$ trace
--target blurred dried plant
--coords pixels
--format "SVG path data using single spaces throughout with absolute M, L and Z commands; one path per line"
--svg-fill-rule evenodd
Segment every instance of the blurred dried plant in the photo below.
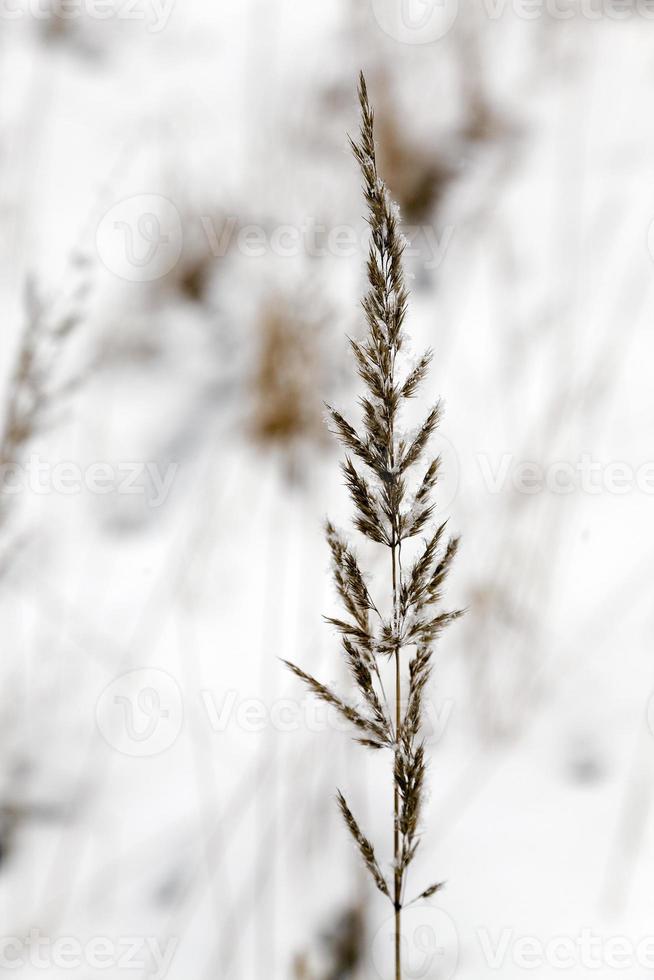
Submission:
M 460 84 L 463 100 L 463 122 L 460 132 L 465 142 L 474 144 L 499 140 L 514 134 L 513 127 L 495 105 L 484 61 L 484 48 L 482 42 L 485 29 L 485 14 L 472 4 L 463 12 L 453 36 L 457 56 Z
M 9 770 L 3 781 L 0 791 L 0 866 L 4 865 L 11 857 L 16 847 L 17 837 L 27 824 L 32 823 L 45 824 L 60 821 L 64 815 L 64 808 L 56 802 L 31 798 L 29 783 L 31 774 L 29 765 L 20 765 L 3 766 Z
M 410 494 L 407 478 L 423 457 L 441 416 L 437 403 L 413 433 L 400 431 L 400 417 L 404 404 L 415 395 L 427 375 L 432 355 L 429 350 L 398 376 L 406 343 L 404 327 L 408 301 L 402 262 L 404 244 L 398 225 L 397 209 L 377 171 L 373 118 L 363 75 L 358 86 L 361 115 L 360 140 L 350 143 L 362 173 L 372 235 L 367 266 L 369 289 L 363 301 L 369 335 L 362 342 L 350 341 L 360 376 L 368 391 L 360 400 L 363 414 L 363 433 L 359 433 L 337 410 L 328 409 L 337 436 L 348 451 L 342 469 L 356 511 L 354 525 L 366 538 L 389 549 L 391 562 L 388 610 L 374 599 L 353 550 L 330 522 L 326 529 L 336 587 L 348 619 L 327 618 L 341 636 L 345 659 L 359 693 L 359 705 L 351 705 L 296 665 L 285 662 L 318 698 L 335 708 L 354 727 L 357 741 L 372 750 L 390 750 L 393 758 L 393 878 L 388 882 L 373 845 L 359 826 L 342 792 L 337 799 L 344 821 L 378 890 L 393 904 L 395 923 L 395 978 L 401 980 L 401 919 L 408 871 L 420 843 L 420 824 L 426 761 L 422 736 L 423 696 L 432 671 L 433 641 L 461 612 L 439 612 L 443 586 L 457 550 L 457 538 L 445 544 L 446 522 L 430 528 L 434 512 L 432 492 L 439 478 L 440 459 L 432 460 Z M 430 529 L 410 568 L 403 570 L 403 543 Z M 408 697 L 402 702 L 404 664 L 401 651 L 414 647 L 415 653 L 408 663 Z M 393 667 L 394 705 L 389 702 L 382 676 L 385 664 Z M 440 882 L 423 889 L 413 901 L 429 898 L 441 888 Z M 365 478 L 351 459 L 355 456 L 368 470 Z
M 215 261 L 213 256 L 209 250 L 195 256 L 180 270 L 178 285 L 181 293 L 193 302 L 203 302 L 212 277 Z
M 62 378 L 62 362 L 69 340 L 81 322 L 89 291 L 89 280 L 84 259 L 78 259 L 76 272 L 81 276 L 71 296 L 64 299 L 62 309 L 42 293 L 33 279 L 28 280 L 24 294 L 25 322 L 19 343 L 5 401 L 3 424 L 0 433 L 0 470 L 4 476 L 8 470 L 19 465 L 26 449 L 35 436 L 56 424 L 59 412 L 67 397 L 79 386 L 83 379 L 82 371 L 75 371 Z M 10 498 L 3 494 L 0 498 L 0 525 L 5 522 L 8 515 Z
M 378 95 L 375 108 L 377 149 L 380 166 L 405 219 L 410 222 L 418 222 L 426 220 L 440 203 L 456 173 L 456 169 L 446 157 L 434 150 L 428 150 L 410 142 L 401 114 L 394 101 L 387 73 L 383 71 L 378 73 Z
M 326 367 L 322 346 L 325 317 L 307 297 L 286 295 L 279 292 L 267 297 L 262 303 L 257 321 L 255 366 L 250 381 L 252 407 L 249 428 L 254 440 L 261 445 L 281 449 L 292 469 L 298 451 L 302 445 L 323 443 L 322 405 L 318 393 L 326 388 Z
M 102 50 L 97 40 L 99 33 L 89 30 L 89 22 L 92 26 L 92 20 L 85 16 L 80 17 L 71 16 L 70 6 L 66 0 L 50 0 L 50 3 L 41 3 L 39 16 L 36 22 L 37 28 L 45 45 L 50 46 L 66 46 L 68 50 L 89 60 L 98 58 L 102 54 Z
M 239 227 L 238 219 L 225 215 L 212 201 L 201 204 L 188 204 L 183 212 L 184 246 L 179 260 L 163 282 L 166 287 L 172 286 L 185 299 L 193 303 L 206 304 L 210 297 L 212 285 L 221 267 L 220 263 L 227 257 Z M 183 188 L 179 188 L 179 196 L 183 201 Z
M 348 980 L 356 976 L 363 963 L 366 934 L 365 914 L 361 905 L 355 905 L 341 912 L 333 926 L 321 935 L 318 954 L 320 966 L 314 966 L 310 955 L 304 952 L 296 957 L 293 968 L 294 980 Z

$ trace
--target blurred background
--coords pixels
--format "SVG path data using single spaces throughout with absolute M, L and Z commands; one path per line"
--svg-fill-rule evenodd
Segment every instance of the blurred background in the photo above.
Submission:
M 463 540 L 446 601 L 469 611 L 440 641 L 428 706 L 429 796 L 414 891 L 443 879 L 448 887 L 406 917 L 405 976 L 427 980 L 576 976 L 649 976 L 654 968 L 654 807 L 652 537 L 652 369 L 654 169 L 654 10 L 641 1 L 331 0 L 320 5 L 261 0 L 211 4 L 197 0 L 8 0 L 0 13 L 0 296 L 3 326 L 0 533 L 2 656 L 0 660 L 0 970 L 22 975 L 187 978 L 387 979 L 390 960 L 388 909 L 371 890 L 333 803 L 341 786 L 389 867 L 390 781 L 280 665 L 281 656 L 350 692 L 337 641 L 320 617 L 336 608 L 322 528 L 325 513 L 345 527 L 350 512 L 338 469 L 339 450 L 322 422 L 324 400 L 355 412 L 358 386 L 345 337 L 360 335 L 366 235 L 360 180 L 346 141 L 357 128 L 356 76 L 363 68 L 375 108 L 380 165 L 403 216 L 412 297 L 408 328 L 415 351 L 431 345 L 436 357 L 423 399 L 444 396 L 445 418 L 437 444 L 445 465 L 436 506 Z

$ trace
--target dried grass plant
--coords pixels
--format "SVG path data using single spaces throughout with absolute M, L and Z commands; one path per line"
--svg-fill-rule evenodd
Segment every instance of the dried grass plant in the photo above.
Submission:
M 354 527 L 366 538 L 389 551 L 388 602 L 374 597 L 352 547 L 330 522 L 325 530 L 332 557 L 334 581 L 347 618 L 328 618 L 341 636 L 344 657 L 358 691 L 359 701 L 355 706 L 295 665 L 285 662 L 316 696 L 334 708 L 352 724 L 357 742 L 375 751 L 389 751 L 393 761 L 393 862 L 390 880 L 385 874 L 374 847 L 358 823 L 342 793 L 338 793 L 339 809 L 374 883 L 394 908 L 395 980 L 401 979 L 401 923 L 408 873 L 420 843 L 420 823 L 426 762 L 422 732 L 423 700 L 432 669 L 433 644 L 441 631 L 461 613 L 440 611 L 443 586 L 457 550 L 458 538 L 446 540 L 446 522 L 433 527 L 434 505 L 431 495 L 439 476 L 439 458 L 428 461 L 417 480 L 411 479 L 440 420 L 440 404 L 434 405 L 414 433 L 401 431 L 401 413 L 426 377 L 432 355 L 427 350 L 413 366 L 406 364 L 404 326 L 408 301 L 402 262 L 404 243 L 399 227 L 397 208 L 377 170 L 373 115 L 363 74 L 359 83 L 361 122 L 359 141 L 349 141 L 362 173 L 371 235 L 367 267 L 369 289 L 362 302 L 368 331 L 364 341 L 350 341 L 359 374 L 368 392 L 361 397 L 362 425 L 360 432 L 335 409 L 327 408 L 335 433 L 347 451 L 342 469 L 355 510 Z M 427 535 L 410 565 L 403 561 L 403 545 L 423 532 Z M 442 882 L 424 887 L 412 901 L 429 898 L 441 888 Z M 388 697 L 382 676 L 391 667 L 394 695 Z
M 321 964 L 317 967 L 310 962 L 310 956 L 304 953 L 295 958 L 293 969 L 294 980 L 349 980 L 359 975 L 360 968 L 363 964 L 366 933 L 366 916 L 362 905 L 353 905 L 342 912 L 332 926 L 320 936 L 319 950 Z
M 62 378 L 61 362 L 70 338 L 80 324 L 89 289 L 85 263 L 79 260 L 81 279 L 72 296 L 64 298 L 62 308 L 44 296 L 33 279 L 28 280 L 24 294 L 25 323 L 21 334 L 5 400 L 3 421 L 0 430 L 0 473 L 4 477 L 8 470 L 19 466 L 27 448 L 34 438 L 55 424 L 64 401 L 83 381 L 82 373 L 78 371 Z M 0 493 L 0 528 L 6 523 L 12 498 Z
M 80 260 L 79 269 L 82 279 L 70 298 L 64 298 L 62 307 L 39 291 L 34 279 L 27 280 L 24 297 L 24 321 L 6 390 L 0 436 L 0 577 L 9 570 L 23 538 L 15 533 L 13 510 L 19 498 L 4 493 L 4 482 L 10 470 L 20 466 L 32 440 L 56 424 L 63 402 L 82 379 L 80 372 L 63 377 L 61 361 L 71 338 L 81 321 L 88 292 L 88 282 L 85 263 Z M 34 801 L 28 792 L 33 760 L 29 756 L 11 697 L 2 707 L 2 733 L 5 755 L 0 771 L 0 867 L 13 850 L 15 839 L 23 825 L 30 819 L 45 821 L 61 819 L 61 813 L 57 804 Z

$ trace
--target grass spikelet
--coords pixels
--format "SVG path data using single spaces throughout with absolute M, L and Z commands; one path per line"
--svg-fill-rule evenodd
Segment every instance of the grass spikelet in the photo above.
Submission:
M 395 919 L 395 979 L 401 980 L 401 918 L 407 874 L 418 849 L 426 767 L 425 747 L 421 736 L 425 692 L 432 673 L 433 641 L 460 613 L 439 610 L 442 588 L 457 551 L 458 538 L 445 543 L 446 522 L 431 530 L 418 557 L 406 572 L 402 563 L 402 542 L 429 527 L 434 511 L 432 492 L 439 480 L 440 459 L 422 463 L 429 441 L 440 421 L 440 404 L 435 405 L 413 435 L 401 431 L 402 406 L 416 395 L 425 380 L 433 354 L 427 350 L 413 367 L 403 365 L 404 329 L 408 300 L 402 261 L 404 242 L 400 232 L 398 210 L 378 172 L 375 152 L 374 119 L 363 75 L 358 88 L 362 123 L 358 140 L 349 141 L 361 171 L 370 229 L 370 246 L 367 262 L 368 288 L 362 304 L 368 330 L 364 341 L 350 341 L 358 373 L 367 391 L 360 399 L 362 430 L 335 409 L 328 406 L 329 421 L 347 453 L 341 468 L 354 506 L 353 527 L 371 541 L 387 549 L 389 556 L 386 602 L 368 584 L 352 547 L 330 522 L 326 528 L 336 589 L 349 620 L 331 617 L 326 620 L 340 633 L 345 660 L 361 700 L 356 709 L 294 664 L 287 665 L 317 697 L 330 704 L 352 724 L 357 742 L 374 750 L 390 751 L 393 794 L 392 837 L 393 846 L 392 881 L 384 877 L 372 843 L 362 832 L 342 794 L 338 794 L 339 809 L 375 885 L 392 903 Z M 387 700 L 382 671 L 392 671 L 394 701 Z M 443 886 L 434 883 L 413 900 L 430 898 Z M 408 699 L 402 708 L 402 686 L 408 681 Z M 415 480 L 413 474 L 421 462 L 423 475 Z

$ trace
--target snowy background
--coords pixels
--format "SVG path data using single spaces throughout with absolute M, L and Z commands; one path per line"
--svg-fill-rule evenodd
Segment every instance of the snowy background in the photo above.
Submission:
M 364 288 L 365 228 L 359 178 L 345 140 L 357 128 L 356 75 L 363 67 L 376 109 L 381 166 L 405 219 L 412 298 L 408 328 L 416 351 L 429 344 L 437 353 L 425 398 L 441 393 L 447 408 L 440 441 L 446 471 L 437 505 L 464 540 L 447 599 L 470 610 L 441 640 L 430 702 L 430 795 L 413 890 L 447 879 L 447 889 L 406 918 L 406 976 L 412 980 L 648 976 L 654 972 L 654 750 L 652 577 L 654 237 L 654 11 L 641 2 L 433 2 L 244 0 L 229 4 L 192 0 L 8 0 L 0 5 L 0 277 L 5 479 L 0 520 L 2 655 L 0 662 L 0 969 L 20 976 L 140 977 L 318 980 L 389 977 L 388 908 L 373 895 L 332 803 L 336 787 L 344 788 L 386 865 L 391 858 L 390 777 L 309 701 L 278 660 L 291 659 L 324 680 L 347 686 L 336 640 L 320 618 L 335 605 L 321 528 L 325 513 L 345 525 L 349 513 L 335 445 L 322 426 L 323 399 L 351 410 L 358 391 L 344 336 L 363 329 L 357 303 Z M 23 398 L 38 408 L 36 425 L 8 431 Z M 27 394 L 19 385 L 26 352 L 35 350 L 39 368 Z

